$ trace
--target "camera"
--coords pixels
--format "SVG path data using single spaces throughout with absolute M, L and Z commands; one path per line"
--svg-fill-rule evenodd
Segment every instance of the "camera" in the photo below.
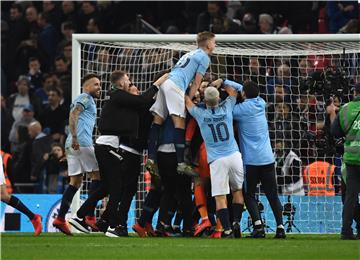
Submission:
M 285 216 L 289 216 L 293 215 L 291 216 L 295 215 L 296 209 L 296 208 L 292 203 L 288 202 L 289 203 L 285 203 L 283 207 L 283 215 Z
M 349 80 L 346 75 L 346 73 L 341 67 L 328 66 L 323 72 L 318 71 L 313 72 L 307 79 L 300 82 L 300 92 L 303 94 L 308 93 L 310 94 L 321 95 L 325 97 L 325 100 L 329 100 L 331 96 L 336 96 L 342 98 L 348 93 L 349 87 Z

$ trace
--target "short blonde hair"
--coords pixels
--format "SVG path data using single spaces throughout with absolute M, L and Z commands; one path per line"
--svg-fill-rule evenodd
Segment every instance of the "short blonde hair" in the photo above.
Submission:
M 197 34 L 197 44 L 199 47 L 203 47 L 206 46 L 208 40 L 210 40 L 214 38 L 215 36 L 215 34 L 211 32 L 203 31 L 205 32 L 201 32 Z

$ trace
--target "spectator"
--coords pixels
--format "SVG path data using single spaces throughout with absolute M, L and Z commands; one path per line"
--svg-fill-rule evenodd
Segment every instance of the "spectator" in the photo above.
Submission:
M 63 46 L 62 53 L 65 59 L 69 69 L 69 71 L 71 71 L 72 55 L 72 44 L 70 41 L 68 42 Z
M 258 31 L 256 20 L 253 14 L 251 13 L 248 13 L 244 14 L 240 28 L 239 33 L 244 34 L 257 34 L 259 33 L 259 29 Z
M 27 7 L 26 11 L 25 12 L 26 16 L 26 20 L 29 26 L 30 32 L 32 33 L 39 34 L 37 33 L 41 30 L 40 29 L 37 23 L 38 17 L 38 12 L 36 8 L 37 7 L 32 6 Z
M 299 73 L 298 71 L 299 77 L 299 79 L 304 81 L 305 80 L 314 72 L 314 67 L 311 61 L 305 57 L 301 59 L 298 66 L 299 68 Z
M 54 58 L 56 52 L 56 48 L 58 39 L 58 35 L 55 28 L 50 22 L 51 21 L 48 13 L 40 13 L 39 16 L 38 20 L 38 24 L 41 29 L 41 30 L 38 36 L 38 42 L 40 50 L 46 55 L 47 66 L 49 66 L 52 62 Z
M 88 33 L 100 33 L 103 31 L 99 29 L 101 28 L 99 19 L 95 17 L 93 17 L 89 19 L 87 24 L 86 29 Z
M 4 96 L 1 95 L 1 150 L 2 150 L 8 153 L 10 152 L 10 148 L 9 135 L 10 131 L 13 121 L 11 114 L 11 111 L 7 108 L 6 104 L 6 100 Z
M 327 4 L 327 12 L 329 24 L 329 33 L 337 33 L 340 29 L 342 27 L 346 25 L 349 20 L 354 19 L 358 19 L 359 11 L 358 3 L 355 1 L 328 1 Z
M 57 88 L 53 88 L 48 91 L 48 106 L 44 110 L 43 114 L 40 118 L 41 125 L 43 126 L 44 132 L 51 134 L 53 139 L 61 143 L 64 141 L 65 127 L 68 116 L 68 111 L 64 106 L 60 104 L 62 96 L 61 91 Z
M 65 45 L 72 41 L 72 34 L 75 33 L 75 26 L 72 22 L 68 21 L 61 23 L 61 31 L 63 39 L 61 40 L 57 46 L 57 51 L 58 53 L 63 49 Z
M 62 55 L 57 57 L 56 56 L 55 63 L 55 70 L 54 72 L 57 76 L 58 77 L 69 75 L 70 73 L 68 66 L 69 66 L 64 56 Z
M 21 75 L 16 83 L 18 92 L 11 95 L 8 100 L 8 106 L 15 121 L 19 120 L 22 116 L 23 108 L 31 104 L 33 112 L 35 112 L 35 116 L 38 116 L 41 112 L 41 106 L 40 101 L 36 96 L 31 93 L 29 93 L 30 86 L 30 82 L 28 77 L 23 75 Z
M 44 190 L 43 186 L 44 174 L 43 167 L 44 169 L 44 155 L 50 152 L 51 148 L 52 140 L 50 136 L 46 136 L 42 131 L 41 124 L 37 121 L 33 121 L 35 122 L 30 123 L 28 127 L 29 136 L 33 140 L 32 144 L 31 155 L 31 163 L 30 180 L 38 182 L 38 187 L 36 190 L 37 193 L 43 193 Z
M 260 63 L 260 61 L 258 57 L 250 57 L 249 60 L 248 64 L 248 68 L 245 68 L 245 74 L 243 78 L 243 82 L 247 80 L 250 80 L 257 83 L 259 87 L 260 95 L 264 100 L 268 101 L 266 88 L 266 74 L 265 69 Z
M 30 81 L 30 90 L 34 93 L 37 89 L 42 88 L 42 73 L 40 69 L 41 67 L 40 60 L 36 57 L 31 57 L 29 60 L 28 64 L 29 70 L 27 75 Z
M 259 28 L 261 33 L 264 34 L 270 34 L 274 33 L 274 28 L 273 30 L 274 22 L 273 18 L 271 15 L 264 13 L 259 15 Z
M 19 128 L 22 127 L 26 127 L 31 123 L 35 121 L 34 116 L 34 112 L 33 107 L 30 103 L 28 105 L 24 107 L 22 113 L 22 117 L 14 121 L 9 134 L 9 139 L 11 147 L 11 153 L 12 153 L 17 150 L 17 146 L 21 143 L 19 137 Z
M 66 22 L 70 22 L 75 25 L 77 22 L 76 5 L 75 1 L 62 1 L 61 8 L 61 20 L 63 25 L 65 21 Z
M 55 81 L 53 75 L 51 74 L 44 74 L 42 78 L 42 88 L 40 88 L 35 91 L 35 95 L 41 100 L 42 107 L 46 106 L 48 103 L 48 98 L 47 93 L 50 89 L 58 86 L 57 81 Z
M 227 18 L 223 10 L 226 7 L 220 2 L 208 2 L 207 7 L 207 11 L 199 14 L 197 19 L 196 32 L 209 31 L 216 33 L 237 33 L 239 29 L 238 25 L 231 20 L 232 19 Z
M 277 140 L 275 146 L 276 172 L 277 170 L 277 181 L 280 194 L 287 195 L 299 195 L 304 196 L 305 194 L 302 173 L 302 163 L 298 155 L 290 148 L 289 143 L 282 140 Z
M 45 153 L 43 158 L 45 162 L 47 192 L 51 194 L 58 193 L 62 193 L 64 188 L 65 177 L 67 177 L 67 164 L 65 158 L 65 151 L 63 145 L 59 143 L 53 143 L 51 147 L 51 153 Z
M 270 139 L 278 139 L 285 140 L 291 144 L 291 148 L 297 150 L 300 146 L 299 141 L 301 136 L 300 135 L 300 129 L 299 120 L 296 116 L 292 116 L 291 109 L 290 105 L 284 103 L 280 103 L 276 105 L 275 112 L 274 132 Z M 271 131 L 270 134 L 271 136 Z
M 83 1 L 81 4 L 81 11 L 80 11 L 78 24 L 79 28 L 78 28 L 80 33 L 84 33 L 87 31 L 86 28 L 88 23 L 90 19 L 98 16 L 97 6 L 96 2 L 90 1 Z
M 58 33 L 60 32 L 61 18 L 61 13 L 56 4 L 55 1 L 43 1 L 42 8 L 43 6 L 43 14 L 47 14 L 49 18 L 48 22 L 54 26 L 56 30 L 57 34 Z
M 90 73 L 95 73 L 100 76 L 103 82 L 109 80 L 109 76 L 113 68 L 111 68 L 111 58 L 107 49 L 99 49 L 97 53 L 96 59 L 93 61 L 89 61 L 88 65 L 87 66 L 87 72 Z
M 7 49 L 4 55 L 9 56 L 5 60 L 9 61 L 7 72 L 11 80 L 17 77 L 16 73 L 18 71 L 15 69 L 17 66 L 16 60 L 13 58 L 20 43 L 24 40 L 28 38 L 29 34 L 29 29 L 23 17 L 23 10 L 20 4 L 12 4 L 10 11 L 10 19 L 8 23 L 9 29 L 7 37 L 8 42 L 7 43 Z

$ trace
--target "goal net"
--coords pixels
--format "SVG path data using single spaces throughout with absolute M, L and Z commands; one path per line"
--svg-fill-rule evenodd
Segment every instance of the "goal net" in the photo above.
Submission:
M 267 103 L 267 115 L 272 146 L 276 157 L 276 167 L 279 195 L 284 208 L 284 217 L 285 227 L 290 232 L 321 233 L 339 233 L 341 225 L 341 145 L 331 139 L 329 131 L 329 118 L 325 109 L 332 99 L 337 106 L 351 100 L 351 88 L 355 82 L 360 82 L 359 55 L 360 45 L 356 35 L 270 35 L 264 36 L 234 35 L 217 35 L 217 48 L 211 58 L 211 64 L 206 78 L 210 80 L 220 76 L 242 83 L 248 79 L 258 83 L 261 95 Z M 101 97 L 96 100 L 99 116 L 110 87 L 109 77 L 112 71 L 119 69 L 127 71 L 133 83 L 142 91 L 150 87 L 156 74 L 161 71 L 171 68 L 182 55 L 196 48 L 195 35 L 73 35 L 73 96 L 80 93 L 80 78 L 87 73 L 95 73 L 101 76 L 102 84 Z M 139 214 L 149 186 L 144 180 L 144 170 L 139 177 L 137 194 L 134 198 L 129 214 L 128 228 L 132 225 Z M 261 185 L 258 185 L 259 206 L 269 231 L 276 229 L 275 222 Z M 246 230 L 250 222 L 246 211 L 242 223 L 242 229 Z M 321 188 L 326 186 L 326 193 L 314 192 L 314 187 Z M 87 190 L 86 182 L 82 189 L 82 199 L 86 198 Z M 321 172 L 321 165 L 329 166 L 330 172 Z

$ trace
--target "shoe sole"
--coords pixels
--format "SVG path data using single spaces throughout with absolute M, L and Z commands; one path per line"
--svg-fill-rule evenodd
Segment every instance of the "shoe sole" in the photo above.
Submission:
M 118 238 L 119 236 L 114 234 L 110 232 L 106 232 L 105 235 L 106 236 L 112 238 Z
M 90 231 L 86 229 L 82 226 L 76 221 L 72 219 L 71 219 L 67 222 L 69 222 L 69 224 L 79 231 L 83 233 L 89 234 L 90 232 Z

